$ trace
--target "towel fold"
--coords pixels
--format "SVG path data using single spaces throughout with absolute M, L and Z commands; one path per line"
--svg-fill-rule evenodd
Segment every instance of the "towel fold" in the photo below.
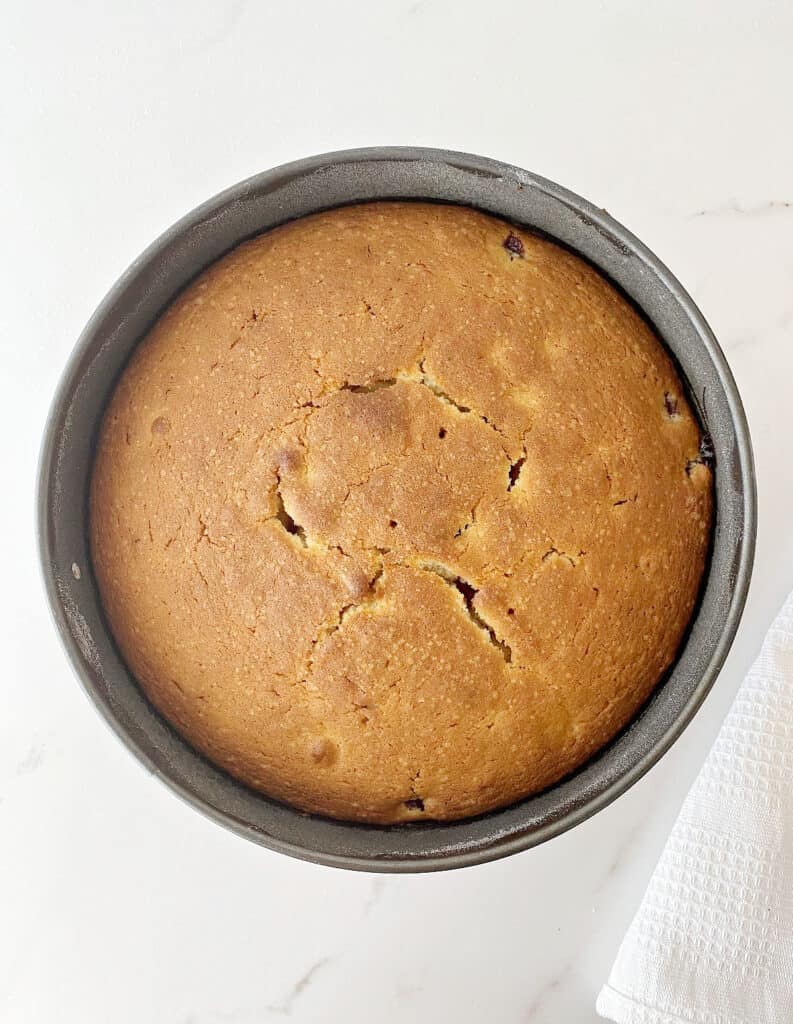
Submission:
M 787 1024 L 793 1023 L 793 598 L 791 594 L 769 632 L 760 653 L 742 685 L 706 761 L 683 806 L 636 915 L 624 939 L 609 978 L 597 1000 L 597 1013 L 620 1024 Z

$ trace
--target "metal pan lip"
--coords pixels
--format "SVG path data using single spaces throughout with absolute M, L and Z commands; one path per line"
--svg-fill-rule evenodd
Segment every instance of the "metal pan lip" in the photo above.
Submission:
M 603 210 L 543 177 L 499 161 L 460 152 L 414 147 L 373 147 L 312 156 L 265 171 L 228 188 L 194 209 L 155 240 L 115 283 L 86 325 L 67 363 L 50 408 L 40 454 L 37 491 L 37 535 L 44 583 L 54 621 L 78 679 L 103 718 L 137 759 L 191 806 L 235 833 L 278 852 L 325 865 L 377 872 L 409 872 L 443 870 L 486 862 L 530 848 L 568 830 L 598 812 L 638 781 L 678 739 L 710 691 L 731 647 L 746 601 L 754 559 L 757 507 L 755 474 L 748 424 L 737 388 L 723 353 L 698 307 L 670 271 L 645 245 Z M 76 441 L 69 427 L 87 377 L 115 343 L 109 324 L 123 328 L 125 319 L 136 315 L 130 297 L 146 280 L 167 281 L 175 254 L 207 243 L 222 220 L 254 202 L 278 202 L 281 191 L 296 190 L 311 209 L 291 210 L 287 203 L 270 212 L 278 223 L 340 203 L 324 189 L 329 177 L 348 182 L 352 202 L 400 197 L 466 203 L 531 227 L 541 226 L 514 216 L 515 205 L 530 199 L 556 212 L 579 241 L 547 232 L 578 251 L 624 288 L 651 320 L 655 318 L 636 292 L 673 307 L 681 339 L 659 332 L 678 359 L 692 355 L 674 345 L 700 346 L 696 356 L 708 366 L 708 409 L 697 403 L 713 434 L 716 451 L 717 522 L 705 596 L 716 572 L 728 574 L 718 606 L 700 605 L 692 624 L 710 639 L 706 651 L 691 653 L 691 634 L 676 662 L 689 655 L 700 663 L 670 721 L 659 723 L 647 713 L 663 699 L 668 680 L 628 729 L 581 770 L 540 795 L 476 818 L 458 822 L 386 827 L 340 822 L 308 815 L 263 797 L 215 768 L 172 731 L 152 709 L 136 711 L 137 719 L 122 716 L 113 698 L 114 687 L 135 685 L 122 665 L 110 673 L 92 654 L 92 643 L 114 646 L 100 614 L 82 608 L 85 592 L 96 605 L 97 597 L 89 565 L 75 581 L 76 595 L 65 569 L 72 564 L 59 525 L 65 521 L 61 490 L 91 459 L 92 436 Z M 85 505 L 69 507 L 71 537 L 85 531 Z M 585 247 L 599 246 L 606 255 L 594 259 Z M 165 730 L 157 748 L 147 732 Z M 390 186 L 378 195 L 376 183 L 386 176 Z M 696 401 L 701 380 L 689 380 Z M 631 737 L 636 751 L 618 749 Z M 510 196 L 507 209 L 495 189 Z M 719 486 L 729 484 L 725 506 Z M 358 197 L 369 181 L 372 194 Z M 113 383 L 99 374 L 106 391 Z M 554 806 L 554 793 L 566 796 Z M 531 811 L 543 800 L 543 812 Z M 140 709 L 147 704 L 138 691 Z

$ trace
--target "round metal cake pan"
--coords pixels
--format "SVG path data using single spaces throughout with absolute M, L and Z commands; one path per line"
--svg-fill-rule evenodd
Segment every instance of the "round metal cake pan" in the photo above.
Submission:
M 615 799 L 655 764 L 682 732 L 711 688 L 731 646 L 744 606 L 752 568 L 756 528 L 756 496 L 750 438 L 742 404 L 725 358 L 701 313 L 670 271 L 638 240 L 600 208 L 531 172 L 478 156 L 429 149 L 377 148 L 333 153 L 304 159 L 254 176 L 201 205 L 169 229 L 136 260 L 103 300 L 79 339 L 54 398 L 43 442 L 38 487 L 38 531 L 45 584 L 57 627 L 78 677 L 101 714 L 136 757 L 188 803 L 225 827 L 271 849 L 323 864 L 366 870 L 404 872 L 453 868 L 490 860 L 531 847 L 573 827 Z M 481 817 L 458 822 L 386 827 L 345 823 L 308 815 L 247 789 L 192 749 L 150 705 L 120 656 L 103 617 L 87 542 L 87 494 L 96 434 L 105 405 L 131 352 L 175 295 L 202 270 L 241 241 L 291 219 L 344 204 L 397 198 L 447 202 L 471 206 L 548 235 L 581 255 L 614 282 L 647 317 L 674 356 L 704 428 L 713 437 L 716 513 L 711 556 L 698 607 L 673 668 L 631 725 L 579 771 L 543 793 Z

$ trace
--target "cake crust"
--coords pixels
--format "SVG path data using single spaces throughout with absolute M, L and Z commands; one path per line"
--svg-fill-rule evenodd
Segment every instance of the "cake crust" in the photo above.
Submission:
M 465 817 L 505 805 L 547 787 L 583 763 L 636 714 L 673 660 L 695 603 L 706 559 L 712 514 L 712 470 L 674 365 L 651 330 L 617 291 L 580 259 L 545 240 L 467 208 L 420 203 L 371 203 L 304 218 L 246 242 L 208 269 L 178 297 L 135 351 L 109 402 L 98 441 L 90 495 L 90 536 L 94 569 L 110 626 L 126 660 L 153 704 L 198 750 L 250 786 L 302 809 L 344 819 L 384 823 Z

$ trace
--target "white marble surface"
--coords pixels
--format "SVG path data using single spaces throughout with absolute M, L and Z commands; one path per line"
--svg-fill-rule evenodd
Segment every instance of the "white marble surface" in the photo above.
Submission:
M 793 584 L 793 131 L 793 8 L 787 2 L 689 2 L 472 3 L 459 0 L 315 3 L 32 1 L 4 5 L 0 41 L 0 344 L 2 348 L 3 540 L 0 630 L 4 654 L 0 719 L 0 1020 L 9 1024 L 249 1024 L 282 1020 L 359 1022 L 591 1024 L 593 1001 L 684 795 L 776 608 Z M 154 236 L 197 202 L 254 171 L 312 152 L 381 143 L 426 144 L 480 152 L 536 170 L 605 206 L 649 244 L 691 290 L 722 341 L 744 396 L 756 448 L 761 515 L 755 578 L 740 635 L 714 691 L 681 741 L 641 783 L 596 818 L 541 848 L 488 866 L 435 876 L 375 877 L 304 865 L 256 848 L 202 819 L 149 777 L 103 726 L 72 677 L 50 624 L 38 576 L 32 527 L 34 468 L 43 420 L 59 371 L 82 325 L 113 280 Z

